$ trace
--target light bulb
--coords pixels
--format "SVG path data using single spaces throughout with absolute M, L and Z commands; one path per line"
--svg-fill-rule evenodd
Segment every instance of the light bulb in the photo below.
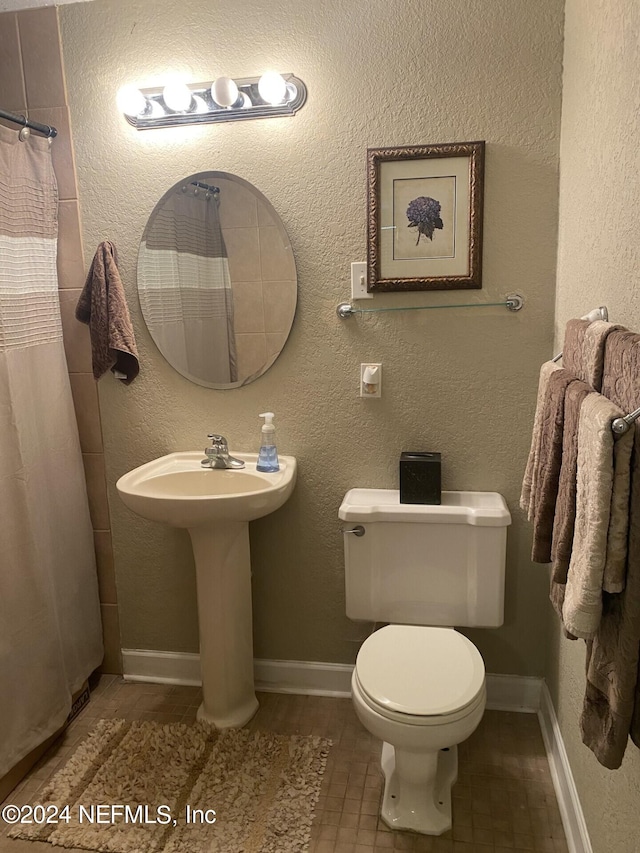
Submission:
M 211 87 L 211 96 L 215 103 L 222 107 L 230 107 L 234 105 L 238 99 L 239 92 L 238 87 L 234 80 L 224 76 L 215 80 Z
M 185 83 L 169 83 L 163 90 L 163 98 L 166 105 L 170 110 L 177 112 L 185 112 L 190 108 L 192 101 L 192 93 Z
M 284 100 L 287 89 L 285 80 L 278 72 L 266 72 L 260 79 L 258 85 L 258 90 L 261 98 L 266 102 L 272 105 L 280 104 Z
M 194 107 L 193 111 L 197 114 L 203 114 L 208 112 L 207 104 L 203 98 L 197 95 L 193 95 Z
M 117 104 L 120 111 L 133 118 L 145 112 L 147 107 L 147 100 L 137 87 L 133 85 L 128 85 L 120 89 L 117 96 Z
M 295 100 L 297 96 L 298 92 L 296 85 L 290 82 L 286 82 L 286 92 L 285 99 L 287 102 L 291 102 Z

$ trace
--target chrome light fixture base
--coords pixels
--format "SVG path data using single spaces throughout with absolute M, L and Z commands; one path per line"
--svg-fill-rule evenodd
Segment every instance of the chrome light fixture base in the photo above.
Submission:
M 238 100 L 231 106 L 220 106 L 213 100 L 211 92 L 211 83 L 199 83 L 186 85 L 192 94 L 190 107 L 183 111 L 172 110 L 166 105 L 163 95 L 163 88 L 144 88 L 139 90 L 146 102 L 144 110 L 135 116 L 125 115 L 126 120 L 134 127 L 139 130 L 195 124 L 235 121 L 257 118 L 292 116 L 304 105 L 307 95 L 306 85 L 300 79 L 291 74 L 282 74 L 286 85 L 285 97 L 281 103 L 273 104 L 266 102 L 261 96 L 258 89 L 260 77 L 238 78 L 234 81 L 238 89 Z

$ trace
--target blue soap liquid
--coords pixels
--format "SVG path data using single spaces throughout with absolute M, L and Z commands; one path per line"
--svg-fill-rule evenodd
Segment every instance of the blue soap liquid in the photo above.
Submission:
M 260 448 L 258 460 L 256 467 L 257 471 L 273 473 L 279 471 L 280 468 L 278 459 L 277 450 L 274 444 L 267 446 L 263 446 Z

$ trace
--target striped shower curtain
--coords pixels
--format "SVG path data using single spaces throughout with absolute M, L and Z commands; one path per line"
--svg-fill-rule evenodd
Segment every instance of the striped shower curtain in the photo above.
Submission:
M 184 188 L 177 188 L 151 217 L 141 243 L 138 262 L 138 288 L 142 312 L 150 332 L 161 353 L 180 373 L 202 384 L 229 384 L 237 381 L 237 363 L 233 313 L 233 300 L 227 254 L 220 224 L 217 197 L 202 192 L 191 184 Z
M 71 707 L 71 696 L 102 660 L 102 640 L 93 539 L 80 448 L 63 346 L 56 272 L 57 230 L 57 190 L 48 140 L 34 137 L 22 142 L 17 131 L 0 126 L 0 777 L 30 751 L 61 726 Z

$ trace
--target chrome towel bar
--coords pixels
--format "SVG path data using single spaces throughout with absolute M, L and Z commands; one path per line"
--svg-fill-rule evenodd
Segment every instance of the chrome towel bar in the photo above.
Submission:
M 498 302 L 485 302 L 439 305 L 411 306 L 394 306 L 375 308 L 364 308 L 356 307 L 349 302 L 345 302 L 338 305 L 336 311 L 338 317 L 342 319 L 348 318 L 356 314 L 402 311 L 423 310 L 458 308 L 504 306 L 511 311 L 518 311 L 524 306 L 524 298 L 518 294 L 512 294 L 505 297 L 505 300 Z

